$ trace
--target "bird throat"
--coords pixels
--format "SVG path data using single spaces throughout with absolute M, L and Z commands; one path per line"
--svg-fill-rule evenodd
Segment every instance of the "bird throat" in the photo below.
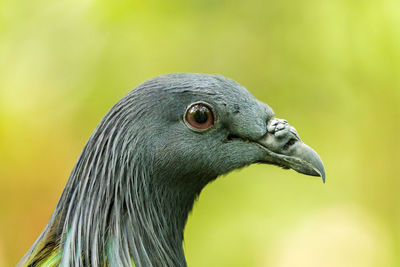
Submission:
M 194 192 L 190 190 L 184 190 L 179 186 L 172 186 L 156 182 L 148 184 L 149 191 L 143 194 L 147 197 L 138 201 L 139 206 L 135 208 L 135 215 L 126 217 L 126 231 L 132 235 L 133 245 L 132 256 L 137 266 L 186 266 L 186 262 L 182 245 L 184 234 L 184 229 L 188 215 L 192 209 L 195 200 L 200 192 Z

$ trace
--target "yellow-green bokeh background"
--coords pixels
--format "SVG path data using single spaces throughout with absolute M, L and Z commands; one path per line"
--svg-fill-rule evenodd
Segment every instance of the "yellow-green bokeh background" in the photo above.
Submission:
M 0 266 L 14 266 L 41 232 L 55 206 L 74 163 L 90 134 L 107 110 L 122 96 L 141 82 L 156 75 L 173 72 L 218 73 L 234 79 L 245 86 L 259 99 L 269 104 L 279 117 L 285 118 L 297 128 L 304 141 L 316 149 L 324 161 L 327 174 L 326 185 L 318 179 L 266 165 L 252 166 L 220 178 L 203 191 L 188 222 L 185 233 L 185 249 L 189 266 L 341 267 L 400 266 L 400 4 L 399 0 L 277 1 L 239 1 L 185 0 L 154 1 L 102 0 L 36 1 L 0 0 Z

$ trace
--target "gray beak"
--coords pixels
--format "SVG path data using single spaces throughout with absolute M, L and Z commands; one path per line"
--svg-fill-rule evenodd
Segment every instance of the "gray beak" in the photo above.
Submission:
M 300 173 L 313 176 L 320 176 L 325 183 L 325 172 L 323 163 L 318 154 L 311 148 L 302 142 L 295 128 L 289 125 L 286 120 L 274 118 L 268 122 L 266 135 L 261 139 L 256 142 L 263 147 L 266 153 L 265 162 L 278 165 L 284 168 L 290 168 Z

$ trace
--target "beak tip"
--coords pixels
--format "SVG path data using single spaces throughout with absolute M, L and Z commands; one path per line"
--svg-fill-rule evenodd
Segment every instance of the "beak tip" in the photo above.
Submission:
M 326 182 L 326 178 L 324 166 L 323 167 L 322 161 L 321 163 L 318 167 L 316 172 L 318 173 L 321 178 L 324 184 Z
M 325 184 L 326 180 L 325 168 L 324 167 L 321 161 L 322 168 L 320 168 L 321 173 L 321 177 L 324 184 Z

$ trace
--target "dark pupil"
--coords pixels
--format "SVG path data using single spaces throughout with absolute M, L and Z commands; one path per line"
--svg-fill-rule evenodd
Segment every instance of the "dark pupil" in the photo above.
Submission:
M 206 122 L 208 120 L 208 116 L 207 109 L 204 107 L 198 107 L 195 111 L 193 115 L 193 117 L 196 123 L 202 124 Z

